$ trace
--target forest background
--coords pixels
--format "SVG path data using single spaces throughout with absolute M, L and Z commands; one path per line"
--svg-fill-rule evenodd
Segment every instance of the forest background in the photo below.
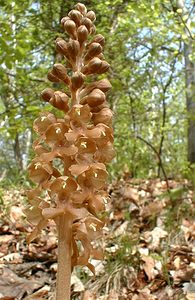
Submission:
M 195 224 L 194 220 L 195 208 L 195 123 L 195 73 L 194 12 L 195 4 L 193 0 L 82 0 L 88 9 L 95 11 L 97 19 L 95 23 L 98 32 L 105 36 L 106 41 L 104 54 L 111 67 L 106 76 L 112 83 L 112 89 L 108 96 L 108 101 L 114 113 L 114 128 L 116 156 L 109 166 L 110 180 L 108 187 L 110 198 L 106 212 L 107 220 L 101 246 L 105 249 L 105 260 L 95 267 L 97 276 L 95 280 L 83 269 L 77 269 L 73 276 L 75 281 L 72 286 L 72 299 L 99 299 L 162 300 L 195 299 L 195 261 L 194 256 Z M 0 192 L 0 266 L 1 270 L 0 283 L 0 299 L 28 299 L 33 295 L 52 299 L 55 290 L 57 249 L 56 231 L 51 224 L 34 243 L 26 246 L 26 235 L 32 231 L 32 226 L 27 223 L 23 211 L 27 204 L 24 191 L 31 186 L 26 170 L 30 161 L 34 156 L 32 144 L 36 137 L 33 131 L 33 122 L 42 111 L 51 111 L 56 110 L 41 100 L 40 92 L 47 87 L 58 89 L 58 84 L 48 83 L 47 74 L 53 64 L 60 61 L 55 49 L 55 38 L 65 37 L 59 21 L 75 6 L 76 2 L 71 0 L 0 0 Z
M 114 115 L 115 148 L 117 154 L 110 167 L 112 178 L 121 176 L 125 172 L 131 177 L 163 177 L 167 178 L 180 177 L 192 177 L 193 173 L 190 168 L 190 164 L 195 162 L 195 109 L 193 101 L 194 93 L 194 57 L 193 52 L 194 44 L 194 2 L 190 0 L 152 0 L 132 1 L 118 0 L 110 1 L 82 1 L 90 9 L 95 10 L 97 17 L 97 33 L 102 33 L 106 37 L 105 56 L 111 65 L 111 69 L 108 75 L 113 87 L 108 99 Z M 39 1 L 19 0 L 21 1 L 1 0 L 0 22 L 1 26 L 0 41 L 0 60 L 1 64 L 0 75 L 0 173 L 2 185 L 19 184 L 26 183 L 26 168 L 33 155 L 31 148 L 34 137 L 32 129 L 33 120 L 37 117 L 40 111 L 53 109 L 40 100 L 40 93 L 43 89 L 53 85 L 47 81 L 47 72 L 58 59 L 55 49 L 54 41 L 59 36 L 63 36 L 60 20 L 75 5 L 74 1 L 55 0 Z

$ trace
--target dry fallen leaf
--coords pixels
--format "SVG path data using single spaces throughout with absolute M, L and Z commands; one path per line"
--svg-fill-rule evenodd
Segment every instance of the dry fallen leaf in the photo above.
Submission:
M 39 300 L 46 299 L 42 297 L 46 295 L 47 295 L 50 290 L 50 287 L 47 285 L 43 287 L 34 293 L 29 296 L 25 297 L 24 300 Z
M 118 300 L 119 299 L 119 295 L 115 290 L 111 290 L 108 296 L 107 300 Z
M 92 293 L 88 290 L 87 289 L 84 293 L 82 300 L 96 300 L 96 298 L 94 294 L 95 293 Z
M 183 230 L 186 242 L 192 241 L 193 242 L 195 238 L 195 221 L 191 221 L 184 219 L 181 228 Z
M 142 255 L 141 257 L 144 262 L 143 267 L 144 270 L 147 276 L 149 281 L 153 280 L 157 274 L 156 270 L 155 269 L 155 260 L 151 257 L 150 256 Z
M 145 288 L 141 290 L 138 290 L 139 294 L 138 295 L 134 295 L 132 298 L 132 300 L 156 300 L 157 298 L 156 296 L 152 295 L 151 294 L 149 289 L 147 288 Z
M 179 270 L 180 269 L 181 259 L 178 255 L 174 260 L 173 262 L 176 269 L 177 270 Z
M 160 240 L 164 238 L 168 235 L 167 231 L 164 230 L 159 227 L 155 227 L 152 231 L 148 231 L 144 233 L 144 238 L 146 242 L 147 244 L 148 242 L 148 248 L 152 250 L 154 250 L 158 249 L 160 242 Z
M 183 290 L 186 295 L 186 299 L 189 300 L 195 300 L 195 282 L 186 282 L 183 284 L 183 287 L 184 285 Z
M 84 286 L 80 279 L 74 274 L 72 274 L 71 279 L 71 287 L 73 284 L 73 291 L 76 292 L 83 292 L 84 290 Z
M 187 293 L 186 298 L 188 300 L 195 300 L 195 292 L 193 293 Z
M 138 207 L 139 205 L 138 206 L 139 198 L 139 194 L 137 189 L 130 187 L 124 187 L 122 191 L 122 196 L 123 194 L 124 199 L 131 201 Z
M 15 223 L 22 220 L 22 217 L 24 217 L 24 215 L 22 207 L 16 206 L 12 206 L 10 210 L 10 218 L 11 222 Z
M 114 232 L 114 236 L 117 237 L 121 235 L 125 234 L 126 231 L 129 223 L 129 221 L 125 221 L 117 228 L 116 229 Z
M 140 214 L 143 218 L 146 218 L 152 215 L 156 215 L 160 213 L 162 210 L 164 206 L 163 202 L 159 201 L 155 201 L 155 202 L 150 203 L 146 206 L 141 209 Z
M 16 252 L 12 253 L 11 253 L 1 257 L 0 260 L 0 262 L 8 262 L 21 263 L 22 261 L 22 255 L 19 253 L 14 253 Z
M 14 235 L 10 234 L 11 235 L 4 234 L 6 235 L 1 235 L 0 238 L 0 244 L 5 243 L 7 243 L 14 239 Z
M 42 283 L 38 281 L 33 280 L 29 280 L 18 277 L 14 272 L 9 269 L 5 267 L 1 267 L 3 268 L 0 268 L 0 275 L 1 273 L 0 280 L 0 291 L 3 296 L 11 297 L 15 297 L 19 299 L 26 293 L 29 294 L 31 293 L 42 286 Z
M 6 297 L 8 296 L 4 297 L 1 297 L 1 293 L 0 296 L 0 300 L 15 300 L 15 297 Z

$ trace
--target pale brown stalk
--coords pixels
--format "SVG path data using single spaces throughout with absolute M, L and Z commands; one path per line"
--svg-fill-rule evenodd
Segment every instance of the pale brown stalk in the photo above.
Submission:
M 58 236 L 58 264 L 57 273 L 56 294 L 56 300 L 69 300 L 70 298 L 70 293 L 71 273 L 71 258 L 72 252 L 71 242 L 72 236 L 72 217 L 65 214 L 63 214 L 63 215 L 59 217 Z

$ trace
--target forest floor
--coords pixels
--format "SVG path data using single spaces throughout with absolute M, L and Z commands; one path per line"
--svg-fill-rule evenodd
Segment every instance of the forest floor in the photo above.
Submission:
M 104 262 L 91 260 L 96 267 L 96 278 L 85 268 L 76 268 L 72 275 L 72 299 L 93 300 L 121 300 L 125 299 L 136 300 L 177 300 L 182 299 L 195 300 L 195 218 L 195 191 L 187 180 L 168 180 L 169 190 L 167 192 L 167 182 L 159 180 L 145 180 L 125 178 L 113 183 L 109 187 L 110 201 L 107 208 L 108 221 L 104 229 L 104 236 L 99 242 L 105 253 L 105 258 Z M 56 231 L 52 223 L 43 231 L 42 235 L 29 245 L 26 244 L 26 235 L 33 229 L 24 218 L 23 211 L 26 201 L 22 190 L 12 189 L 6 190 L 0 189 L 0 300 L 31 299 L 53 299 L 56 275 L 57 246 Z

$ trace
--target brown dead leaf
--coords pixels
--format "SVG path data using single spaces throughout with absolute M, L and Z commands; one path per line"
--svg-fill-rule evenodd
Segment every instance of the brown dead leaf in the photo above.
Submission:
M 160 242 L 161 239 L 165 238 L 168 234 L 167 232 L 159 227 L 155 227 L 152 231 L 148 231 L 144 233 L 144 238 L 146 242 L 147 244 L 148 242 L 148 248 L 152 250 L 154 250 L 158 249 Z
M 189 300 L 195 300 L 195 282 L 186 282 L 183 284 L 183 287 L 184 285 L 183 290 L 186 295 L 186 299 Z
M 195 273 L 195 269 L 191 269 L 186 267 L 186 268 L 174 271 L 170 271 L 171 276 L 172 275 L 174 283 L 177 284 L 178 284 L 183 281 L 190 281 L 193 277 Z
M 144 270 L 147 276 L 149 281 L 153 280 L 157 274 L 155 273 L 157 273 L 155 269 L 155 260 L 151 257 L 146 255 L 142 255 L 141 257 L 144 262 L 143 267 Z
M 15 297 L 0 297 L 0 300 L 12 300 L 17 299 Z M 0 295 L 1 296 L 1 293 Z
M 74 274 L 72 274 L 71 279 L 71 285 L 73 285 L 73 291 L 76 292 L 83 292 L 85 290 L 84 287 L 84 286 L 80 279 Z
M 12 206 L 10 210 L 10 218 L 11 222 L 15 223 L 22 220 L 22 217 L 24 217 L 24 215 L 22 207 L 16 206 Z
M 82 300 L 96 300 L 96 295 L 95 297 L 94 293 L 92 293 L 88 290 L 87 289 L 84 293 L 83 298 Z
M 157 298 L 156 296 L 152 295 L 151 294 L 149 289 L 147 288 L 145 288 L 141 290 L 138 290 L 139 294 L 138 295 L 134 295 L 132 298 L 132 300 L 156 300 Z
M 115 290 L 111 290 L 108 296 L 107 300 L 118 300 L 119 299 L 119 295 Z
M 11 241 L 12 240 L 13 242 L 14 236 L 15 235 L 8 235 L 4 234 L 6 235 L 1 235 L 0 238 L 0 244 L 5 243 L 7 243 Z
M 173 262 L 174 266 L 175 266 L 176 270 L 179 270 L 181 266 L 180 267 L 181 263 L 181 258 L 178 256 L 176 256 Z
M 42 297 L 46 295 L 47 295 L 50 290 L 50 287 L 47 285 L 43 287 L 31 295 L 24 298 L 24 300 L 39 300 L 46 299 Z
M 0 261 L 1 263 L 4 262 L 21 263 L 23 260 L 23 258 L 21 254 L 19 253 L 14 253 L 16 252 L 5 255 L 0 258 Z
M 195 293 L 189 293 L 186 295 L 186 299 L 189 300 L 195 300 Z
M 152 215 L 156 215 L 160 213 L 162 210 L 164 206 L 164 203 L 160 201 L 157 201 L 150 203 L 146 206 L 141 209 L 140 214 L 143 218 L 146 218 Z
M 128 200 L 132 202 L 138 207 L 139 205 L 138 206 L 139 198 L 139 194 L 137 189 L 135 188 L 130 187 L 126 186 L 122 189 L 122 195 L 126 201 L 127 200 Z
M 114 232 L 114 236 L 117 237 L 121 235 L 125 234 L 126 231 L 129 223 L 129 221 L 125 221 L 117 228 L 116 229 Z
M 39 282 L 34 280 L 29 280 L 18 277 L 14 272 L 9 269 L 5 267 L 1 267 L 0 270 L 0 275 L 1 273 L 0 280 L 0 291 L 3 297 L 15 297 L 18 299 L 22 298 L 22 297 L 25 293 L 29 294 L 33 292 L 33 290 L 40 288 L 43 285 Z
M 164 288 L 158 289 L 156 293 L 155 294 L 158 300 L 172 300 L 176 298 L 174 298 L 175 288 L 174 290 L 171 286 L 167 286 Z
M 186 219 L 184 219 L 181 228 L 183 230 L 186 242 L 189 242 L 190 240 L 193 241 L 195 240 L 195 221 L 190 221 Z
M 109 217 L 110 219 L 110 221 L 115 220 L 124 220 L 124 212 L 122 211 L 113 211 L 115 212 L 111 212 Z

